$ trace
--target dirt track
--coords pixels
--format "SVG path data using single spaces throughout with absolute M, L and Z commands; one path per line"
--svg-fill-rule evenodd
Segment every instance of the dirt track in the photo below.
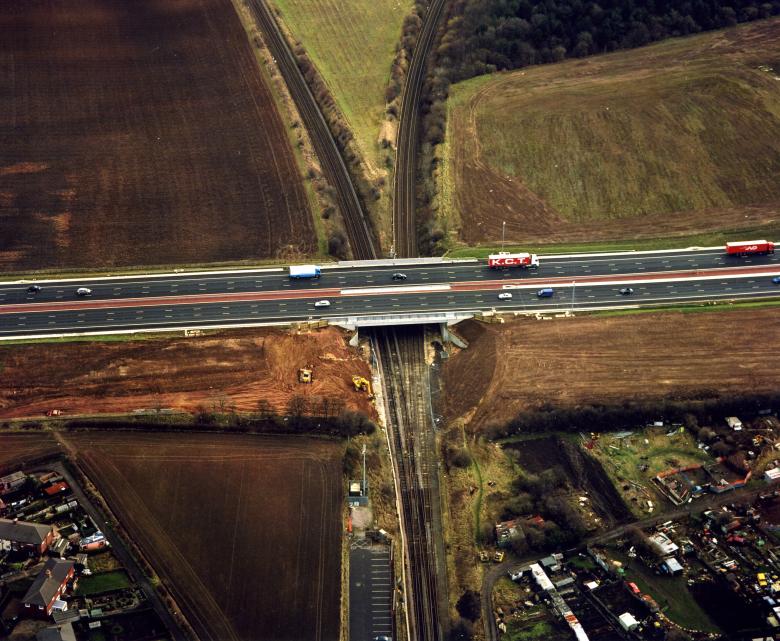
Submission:
M 263 400 L 282 413 L 293 395 L 303 395 L 314 401 L 326 398 L 344 402 L 348 408 L 359 409 L 370 414 L 374 412 L 365 395 L 354 391 L 351 380 L 353 374 L 370 376 L 369 368 L 357 350 L 349 347 L 344 332 L 330 328 L 306 334 L 296 334 L 270 329 L 246 330 L 201 337 L 155 339 L 125 342 L 104 342 L 45 344 L 0 347 L 0 419 L 42 415 L 49 409 L 61 409 L 65 414 L 122 413 L 140 409 L 172 408 L 192 412 L 202 409 L 209 411 L 257 411 L 259 402 Z M 297 382 L 298 367 L 314 365 L 314 383 L 306 385 Z
M 317 246 L 308 203 L 285 129 L 268 88 L 262 80 L 247 37 L 230 0 L 137 0 L 131 3 L 93 0 L 8 0 L 0 10 L 0 96 L 0 266 L 7 270 L 70 266 L 79 267 L 189 263 L 285 256 L 316 252 Z
M 465 415 L 477 429 L 491 422 L 506 422 L 519 412 L 548 402 L 557 405 L 576 405 L 589 402 L 616 403 L 633 399 L 654 399 L 718 392 L 752 392 L 776 390 L 780 384 L 780 374 L 773 356 L 780 345 L 780 315 L 775 308 L 702 313 L 663 313 L 610 317 L 586 317 L 541 321 L 525 318 L 502 325 L 487 325 L 469 321 L 458 326 L 458 330 L 469 340 L 470 346 L 447 361 L 443 371 L 445 391 L 442 403 L 449 420 Z
M 79 454 L 79 461 L 162 578 L 176 586 L 173 593 L 203 641 L 251 639 L 273 641 L 336 641 L 339 633 L 340 566 L 341 462 L 342 446 L 336 442 L 239 435 L 132 434 L 81 432 L 66 437 Z

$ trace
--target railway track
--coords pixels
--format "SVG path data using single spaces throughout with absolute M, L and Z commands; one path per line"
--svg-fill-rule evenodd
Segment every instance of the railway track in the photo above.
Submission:
M 422 26 L 418 40 L 413 53 L 402 97 L 399 129 L 398 133 L 394 185 L 393 213 L 395 252 L 400 257 L 414 257 L 418 255 L 416 220 L 416 205 L 415 201 L 417 168 L 416 155 L 419 133 L 420 109 L 426 64 L 434 42 L 437 26 L 443 13 L 446 0 L 432 0 Z
M 353 254 L 356 259 L 375 259 L 378 255 L 370 226 L 348 172 L 347 168 L 325 120 L 270 9 L 264 0 L 248 0 L 248 5 L 263 33 L 266 44 L 274 57 L 310 136 L 328 182 L 336 189 L 338 206 L 342 214 Z
M 443 638 L 439 613 L 447 610 L 446 588 L 440 589 L 439 579 L 446 571 L 444 563 L 435 443 L 429 405 L 429 378 L 425 358 L 422 328 L 401 329 L 387 328 L 373 333 L 372 340 L 387 389 L 388 422 L 398 485 L 399 509 L 404 542 L 407 627 L 411 641 L 437 641 Z M 335 188 L 354 256 L 358 259 L 374 259 L 380 254 L 344 162 L 326 123 L 269 8 L 263 0 L 249 0 L 249 4 L 311 136 L 326 177 Z M 394 240 L 397 256 L 414 258 L 417 254 L 415 211 L 416 156 L 420 107 L 426 62 L 435 37 L 436 28 L 446 0 L 433 0 L 425 19 L 413 56 L 402 102 L 394 187 Z
M 374 348 L 381 368 L 384 373 L 392 452 L 396 468 L 397 491 L 399 499 L 402 537 L 405 550 L 406 602 L 406 616 L 409 638 L 418 641 L 434 641 L 442 638 L 441 622 L 438 615 L 437 556 L 431 542 L 441 538 L 440 521 L 435 512 L 438 508 L 437 464 L 435 454 L 435 441 L 430 429 L 429 382 L 420 328 L 386 328 L 373 333 Z

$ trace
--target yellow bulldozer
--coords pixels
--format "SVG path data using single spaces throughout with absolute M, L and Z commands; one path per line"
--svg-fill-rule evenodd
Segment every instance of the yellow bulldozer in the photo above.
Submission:
M 361 376 L 353 375 L 352 377 L 352 381 L 356 391 L 366 391 L 369 399 L 373 399 L 374 397 L 372 390 L 371 382 L 367 379 Z
M 308 367 L 299 369 L 298 374 L 298 379 L 300 383 L 312 383 L 312 368 Z

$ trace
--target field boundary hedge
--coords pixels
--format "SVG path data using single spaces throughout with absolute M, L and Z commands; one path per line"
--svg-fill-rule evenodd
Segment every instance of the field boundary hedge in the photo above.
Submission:
M 736 415 L 755 416 L 761 411 L 780 407 L 780 393 L 715 396 L 708 398 L 674 399 L 664 399 L 660 401 L 626 402 L 620 405 L 594 404 L 570 408 L 546 404 L 534 410 L 523 412 L 507 423 L 490 425 L 486 430 L 488 437 L 492 440 L 523 434 L 555 431 L 572 432 L 615 431 L 634 428 L 659 420 L 684 424 L 687 417 L 694 417 L 699 424 L 711 425 L 723 420 L 727 416 Z

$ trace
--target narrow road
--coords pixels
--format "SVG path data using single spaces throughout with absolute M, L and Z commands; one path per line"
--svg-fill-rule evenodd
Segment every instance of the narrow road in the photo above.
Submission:
M 174 641 L 189 641 L 176 619 L 162 601 L 160 597 L 118 534 L 107 524 L 102 515 L 83 491 L 79 483 L 70 473 L 66 466 L 61 461 L 56 461 L 49 464 L 42 465 L 35 468 L 41 470 L 52 470 L 61 474 L 69 485 L 80 505 L 105 535 L 111 546 L 112 551 L 126 570 L 132 582 L 140 587 L 145 596 L 170 632 Z M 58 437 L 58 441 L 69 451 L 69 445 Z
M 768 490 L 766 486 L 757 488 L 743 488 L 722 494 L 708 494 L 684 506 L 676 507 L 643 519 L 635 520 L 615 527 L 607 531 L 587 537 L 581 544 L 582 548 L 596 544 L 602 544 L 620 537 L 631 527 L 647 528 L 669 520 L 675 520 L 703 513 L 708 510 L 735 502 L 752 501 L 760 494 Z M 499 635 L 493 613 L 494 608 L 492 596 L 495 583 L 511 569 L 532 563 L 548 555 L 548 553 L 527 556 L 519 560 L 511 559 L 492 567 L 483 575 L 481 589 L 482 617 L 486 641 L 498 641 Z

